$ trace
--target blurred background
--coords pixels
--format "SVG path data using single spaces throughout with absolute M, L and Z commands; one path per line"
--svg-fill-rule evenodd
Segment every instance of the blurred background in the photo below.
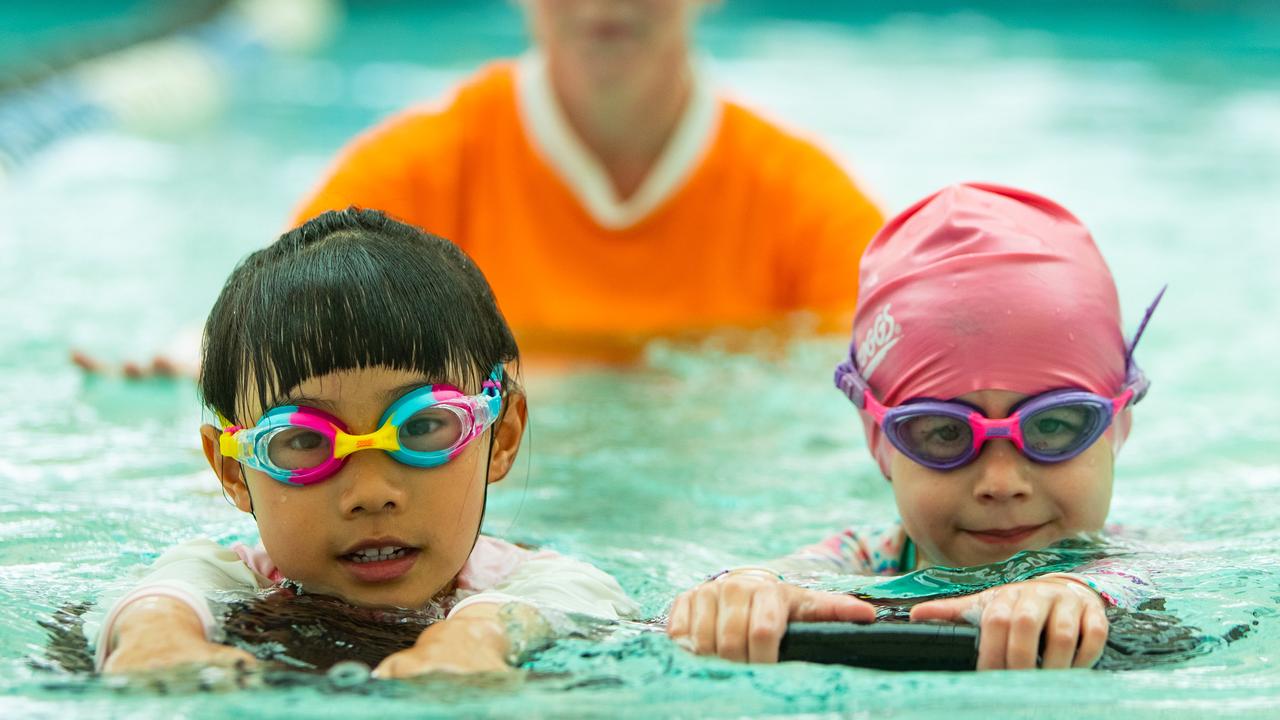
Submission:
M 1116 276 L 1129 329 L 1164 282 L 1171 288 L 1137 355 L 1155 384 L 1119 464 L 1112 518 L 1160 549 L 1172 610 L 1215 637 L 1241 626 L 1248 637 L 1186 667 L 1146 673 L 964 680 L 795 668 L 774 674 L 728 669 L 713 677 L 655 648 L 609 668 L 610 681 L 568 697 L 580 708 L 659 708 L 689 714 L 720 712 L 885 710 L 1013 717 L 1032 704 L 1048 706 L 1045 717 L 1119 708 L 1138 718 L 1172 711 L 1262 713 L 1280 701 L 1280 630 L 1272 626 L 1280 596 L 1280 391 L 1274 372 L 1280 341 L 1280 3 L 1273 0 L 1149 0 L 1061 2 L 785 2 L 726 0 L 704 14 L 696 38 L 711 75 L 741 101 L 821 141 L 891 213 L 948 182 L 985 180 L 1027 187 L 1062 202 L 1091 227 Z M 57 680 L 28 664 L 44 643 L 37 622 L 63 603 L 85 600 L 190 534 L 253 541 L 253 524 L 223 504 L 198 452 L 199 404 L 189 383 L 84 376 L 66 360 L 70 348 L 84 348 L 110 361 L 146 358 L 203 317 L 234 262 L 280 232 L 292 209 L 347 139 L 392 112 L 441 94 L 489 59 L 519 54 L 529 45 L 518 3 L 282 0 L 259 3 L 69 0 L 0 6 L 0 488 L 0 707 L 52 715 L 61 707 L 158 715 L 198 701 L 124 696 L 82 679 Z M 617 574 L 650 614 L 661 613 L 673 593 L 718 567 L 787 551 L 855 520 L 894 517 L 892 497 L 866 453 L 854 412 L 827 384 L 844 343 L 808 339 L 766 356 L 726 351 L 712 339 L 694 348 L 655 343 L 634 370 L 590 369 L 532 382 L 533 429 L 521 469 L 491 495 L 487 530 L 581 555 Z M 529 707 L 553 714 L 565 687 L 536 685 L 514 694 L 473 698 L 479 715 Z M 315 692 L 298 700 L 316 711 L 357 712 L 361 699 Z M 659 696 L 645 684 L 677 682 L 681 690 Z M 248 699 L 219 698 L 225 712 Z
M 136 314 L 126 326 L 88 316 L 78 293 L 60 292 L 48 273 L 27 273 L 7 290 L 15 301 L 45 295 L 74 306 L 73 316 L 50 315 L 30 334 L 105 355 L 146 356 L 173 336 L 173 327 L 199 321 L 233 261 L 273 236 L 340 147 L 354 134 L 409 104 L 438 96 L 487 60 L 520 53 L 528 44 L 518 3 L 295 0 L 264 2 L 102 0 L 57 4 L 8 4 L 0 13 L 0 173 L 7 177 L 2 235 L 8 257 L 71 279 L 115 256 L 155 270 L 142 288 L 123 272 L 103 272 L 97 292 L 126 301 Z M 822 141 L 891 212 L 946 183 L 969 179 L 1024 185 L 1062 201 L 1087 221 L 1103 244 L 1144 235 L 1175 243 L 1183 233 L 1204 249 L 1217 221 L 1274 194 L 1277 150 L 1276 82 L 1280 57 L 1280 5 L 1273 0 L 1082 2 L 805 2 L 729 1 L 706 12 L 697 36 L 714 78 L 741 100 Z M 1145 257 L 1157 278 L 1168 252 Z M 1193 198 L 1193 218 L 1168 216 Z M 1125 273 L 1118 273 L 1125 299 L 1133 298 Z M 82 246 L 71 239 L 87 232 L 96 238 Z M 1105 211 L 1123 199 L 1125 212 Z M 13 322 L 38 322 L 25 312 Z M 1132 290 L 1145 299 L 1151 286 Z

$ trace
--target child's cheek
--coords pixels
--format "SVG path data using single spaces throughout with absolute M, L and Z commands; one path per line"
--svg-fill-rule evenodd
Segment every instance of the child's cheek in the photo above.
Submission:
M 326 537 L 318 532 L 319 518 L 326 516 L 309 507 L 311 498 L 306 496 L 308 491 L 313 489 L 290 488 L 269 480 L 273 485 L 260 485 L 255 488 L 255 515 L 261 541 L 267 553 L 285 575 L 301 581 L 307 573 L 307 549 L 323 548 Z
M 1109 510 L 1113 491 L 1114 459 L 1110 444 L 1103 439 L 1080 456 L 1062 467 L 1060 476 L 1043 485 L 1057 494 L 1056 503 L 1068 520 L 1067 530 L 1071 532 L 1092 532 L 1100 530 L 1104 526 Z
M 896 502 L 905 532 L 916 544 L 922 555 L 931 562 L 946 562 L 945 541 L 944 532 L 954 524 L 954 508 L 945 484 L 940 484 L 934 474 L 898 454 L 892 465 L 894 479 L 892 485 Z

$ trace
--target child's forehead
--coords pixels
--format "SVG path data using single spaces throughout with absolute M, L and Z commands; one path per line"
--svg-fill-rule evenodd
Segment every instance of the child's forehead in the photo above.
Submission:
M 344 410 L 359 409 L 365 406 L 375 407 L 379 412 L 388 404 L 407 392 L 426 385 L 457 385 L 453 381 L 428 375 L 419 371 L 377 366 L 336 371 L 310 377 L 293 387 L 280 391 L 263 406 L 256 388 L 250 387 L 241 395 L 244 417 L 254 422 L 271 408 L 283 405 L 302 405 L 316 408 L 341 415 Z
M 305 395 L 319 398 L 334 399 L 344 397 L 359 397 L 382 394 L 388 389 L 408 385 L 438 383 L 444 382 L 443 378 L 431 378 L 421 372 L 389 368 L 378 366 L 337 371 L 308 378 L 296 386 L 285 391 L 283 395 Z
M 1024 393 L 1004 389 L 992 388 L 987 388 L 963 394 L 952 400 L 963 402 L 981 409 L 988 418 L 998 418 L 1007 416 L 1015 405 L 1030 396 Z

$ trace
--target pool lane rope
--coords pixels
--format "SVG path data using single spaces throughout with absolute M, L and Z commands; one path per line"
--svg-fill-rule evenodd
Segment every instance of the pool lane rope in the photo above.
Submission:
M 66 138 L 94 130 L 114 128 L 146 133 L 179 131 L 208 120 L 222 110 L 233 81 L 274 54 L 304 52 L 315 48 L 331 36 L 341 17 L 339 0 L 234 0 L 207 19 L 160 38 L 148 40 L 86 60 L 34 83 L 0 93 L 0 180 L 49 147 Z

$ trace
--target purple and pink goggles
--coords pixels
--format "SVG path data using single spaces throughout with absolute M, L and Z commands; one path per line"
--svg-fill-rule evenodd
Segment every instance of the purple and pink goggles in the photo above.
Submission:
M 350 435 L 341 419 L 319 409 L 292 405 L 272 408 L 251 429 L 230 425 L 222 431 L 219 444 L 222 456 L 234 459 L 285 484 L 303 486 L 320 483 L 334 475 L 345 463 L 348 456 L 361 450 L 383 450 L 400 463 L 421 468 L 437 467 L 450 461 L 497 419 L 502 406 L 501 383 L 503 372 L 501 365 L 495 367 L 478 395 L 467 395 L 451 385 L 428 385 L 408 392 L 386 409 L 375 432 L 364 435 Z
M 849 358 L 836 367 L 835 385 L 859 408 L 869 413 L 895 448 L 912 461 L 934 470 L 947 471 L 969 464 L 977 458 L 988 439 L 1008 439 L 1027 457 L 1036 462 L 1049 464 L 1067 461 L 1082 453 L 1101 437 L 1122 409 L 1137 404 L 1145 395 L 1151 384 L 1133 360 L 1133 351 L 1164 292 L 1163 288 L 1148 309 L 1126 353 L 1126 380 L 1120 393 L 1110 399 L 1082 389 L 1057 389 L 1026 398 L 1017 404 L 1006 418 L 992 419 L 985 416 L 980 408 L 960 400 L 913 399 L 892 407 L 880 404 L 857 368 L 853 347 Z

